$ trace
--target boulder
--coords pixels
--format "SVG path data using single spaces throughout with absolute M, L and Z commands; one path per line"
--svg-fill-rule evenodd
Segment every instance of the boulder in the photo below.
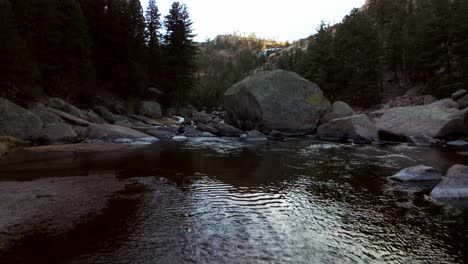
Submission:
M 119 120 L 114 123 L 114 125 L 116 125 L 130 128 L 134 127 L 134 124 L 128 120 L 127 120 L 123 119 L 125 120 Z
M 149 130 L 145 130 L 144 132 L 149 135 L 153 136 L 160 139 L 170 139 L 172 138 L 177 134 L 173 132 L 163 129 L 151 129 Z
M 87 134 L 90 139 L 101 139 L 112 140 L 120 138 L 138 139 L 141 138 L 150 137 L 149 135 L 130 128 L 115 125 L 101 124 L 91 124 L 88 128 Z
M 232 126 L 225 123 L 219 123 L 216 128 L 218 129 L 219 133 L 223 136 L 231 137 L 232 136 L 239 136 L 244 133 L 243 131 L 237 128 Z
M 219 132 L 220 131 L 212 126 L 200 123 L 198 125 L 197 123 L 197 128 L 202 131 L 205 132 L 211 133 L 214 134 L 218 134 Z
M 245 140 L 250 141 L 263 141 L 268 140 L 267 136 L 259 131 L 255 130 L 251 131 L 249 131 L 245 134 L 241 135 Z
M 0 136 L 12 136 L 23 140 L 36 139 L 40 135 L 43 125 L 41 120 L 38 116 L 27 110 L 17 105 L 6 99 L 0 98 Z
M 40 135 L 38 139 L 41 143 L 50 144 L 62 143 L 73 142 L 77 140 L 78 136 L 74 130 L 70 125 L 66 124 L 56 124 L 58 125 L 51 126 L 47 126 L 43 128 Z
M 454 107 L 453 100 L 450 99 L 437 102 L 429 105 L 425 105 L 408 107 L 401 107 L 386 109 L 381 117 L 376 119 L 376 124 L 380 135 L 387 135 L 396 138 L 407 138 L 411 136 L 426 136 L 434 138 L 442 138 L 453 135 L 462 135 L 468 133 L 468 109 L 464 110 L 459 110 Z M 382 136 L 381 139 L 387 139 Z
M 408 145 L 413 146 L 432 147 L 437 146 L 441 144 L 441 141 L 428 136 L 422 135 L 418 135 L 420 136 L 410 136 L 408 139 Z
M 16 148 L 21 147 L 25 147 L 30 146 L 30 142 L 24 141 L 13 137 L 5 136 L 0 136 L 0 157 L 4 156 L 5 155 L 9 152 Z
M 265 130 L 269 131 L 274 130 L 290 132 L 301 132 L 305 134 L 314 130 L 321 118 L 330 108 L 330 104 L 318 86 L 301 77 L 295 73 L 282 70 L 276 70 L 272 71 L 266 71 L 257 73 L 241 81 L 228 89 L 224 96 L 224 106 L 227 112 L 226 122 L 244 130 Z
M 465 95 L 457 100 L 458 105 L 459 103 L 459 108 L 462 109 L 464 109 L 468 107 L 468 94 L 466 95 Z
M 364 115 L 357 115 L 343 118 L 335 119 L 328 123 L 319 127 L 317 135 L 320 139 L 325 140 L 337 141 L 350 140 L 359 143 L 369 143 L 373 141 L 378 139 L 378 132 L 376 127 L 369 118 L 369 117 L 363 114 Z
M 325 124 L 333 120 L 333 119 L 342 118 L 350 116 L 356 115 L 355 111 L 347 104 L 344 102 L 338 101 L 334 103 L 333 104 L 330 110 L 323 116 L 321 120 L 321 124 Z
M 390 179 L 402 182 L 417 181 L 434 181 L 441 180 L 443 176 L 441 172 L 431 167 L 423 165 L 417 165 L 419 166 L 415 166 L 403 169 L 396 174 L 390 177 Z
M 164 125 L 162 123 L 145 116 L 137 115 L 133 114 L 129 116 L 134 119 L 145 123 L 152 126 L 160 126 Z
M 99 116 L 108 122 L 112 124 L 120 120 L 123 120 L 126 119 L 122 116 L 116 115 L 114 114 L 104 106 L 97 106 L 92 109 L 99 115 Z
M 59 98 L 49 98 L 47 102 L 47 105 L 52 108 L 66 113 L 71 115 L 82 119 L 86 119 L 86 116 L 76 107 L 69 103 L 68 103 L 63 100 Z
M 278 131 L 274 130 L 270 132 L 268 136 L 268 139 L 272 140 L 281 141 L 286 139 L 284 138 L 286 138 L 284 134 Z
M 459 108 L 459 104 L 453 100 L 449 98 L 447 98 L 435 102 L 430 105 L 435 106 L 437 106 L 442 108 L 453 109 L 457 109 Z
M 159 103 L 152 101 L 145 101 L 143 102 L 142 103 L 139 112 L 142 116 L 143 115 L 153 118 L 161 118 L 162 116 L 161 107 Z
M 92 110 L 87 110 L 89 111 L 83 111 L 83 112 L 86 117 L 85 119 L 90 122 L 92 123 L 101 124 L 108 124 L 108 122 Z
M 69 114 L 55 109 L 50 108 L 50 111 L 57 115 L 68 123 L 80 126 L 89 126 L 91 123 L 85 120 L 75 116 Z
M 191 119 L 198 124 L 199 123 L 203 124 L 207 124 L 209 123 L 213 120 L 214 116 L 208 114 L 204 111 L 200 112 L 197 111 L 193 112 L 193 116 Z
M 456 100 L 468 94 L 468 91 L 464 89 L 460 89 L 462 90 L 459 90 L 452 94 L 451 98 L 454 100 Z
M 439 184 L 432 190 L 431 195 L 433 198 L 440 199 L 468 199 L 468 166 L 460 165 L 456 164 L 450 168 L 440 184 Z
M 435 96 L 429 95 L 425 95 L 423 98 L 423 103 L 424 105 L 431 104 L 437 101 L 437 98 L 433 97 Z

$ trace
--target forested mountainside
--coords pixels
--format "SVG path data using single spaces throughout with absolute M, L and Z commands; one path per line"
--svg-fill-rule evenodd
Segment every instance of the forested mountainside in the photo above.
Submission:
M 439 97 L 445 97 L 468 84 L 468 0 L 369 0 L 362 9 L 355 9 L 338 24 L 332 25 L 322 23 L 306 49 L 297 48 L 281 54 L 276 67 L 295 71 L 306 78 L 319 84 L 327 96 L 334 100 L 344 100 L 352 104 L 366 107 L 374 105 L 384 98 L 417 86 L 421 87 L 422 92 Z
M 196 106 L 201 107 L 216 108 L 222 105 L 224 92 L 235 83 L 243 79 L 254 72 L 263 68 L 269 55 L 285 47 L 290 44 L 256 37 L 254 33 L 248 36 L 235 33 L 231 34 L 220 35 L 212 40 L 208 40 L 199 44 L 199 53 L 197 57 L 197 83 L 192 95 L 193 101 Z

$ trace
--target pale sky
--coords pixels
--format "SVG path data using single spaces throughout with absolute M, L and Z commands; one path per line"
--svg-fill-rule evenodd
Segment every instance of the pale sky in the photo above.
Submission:
M 203 41 L 208 38 L 212 39 L 219 34 L 231 33 L 236 32 L 249 34 L 254 33 L 259 37 L 271 38 L 281 41 L 292 41 L 307 37 L 316 32 L 316 29 L 322 20 L 333 24 L 338 22 L 355 7 L 360 8 L 365 2 L 365 0 L 289 0 L 285 1 L 275 0 L 181 0 L 180 2 L 187 5 L 193 24 L 194 33 L 197 34 L 196 41 Z M 167 14 L 173 0 L 155 0 L 163 16 Z M 140 0 L 145 11 L 148 0 Z

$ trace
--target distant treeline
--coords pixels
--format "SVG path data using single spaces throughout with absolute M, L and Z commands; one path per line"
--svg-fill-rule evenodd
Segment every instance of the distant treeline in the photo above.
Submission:
M 286 69 L 293 70 L 310 80 L 318 83 L 327 95 L 333 99 L 345 100 L 355 105 L 368 106 L 374 105 L 392 89 L 400 87 L 408 89 L 414 86 L 425 87 L 427 93 L 440 97 L 446 96 L 460 88 L 466 88 L 468 84 L 468 1 L 464 0 L 370 0 L 361 10 L 354 9 L 340 24 L 330 26 L 322 23 L 317 34 L 311 37 L 311 43 L 306 50 L 298 50 L 282 57 L 280 67 Z
M 150 0 L 148 8 L 144 13 L 139 0 L 0 0 L 0 88 L 0 95 L 12 97 L 39 97 L 43 90 L 47 95 L 60 95 L 85 100 L 91 97 L 96 87 L 103 88 L 124 97 L 137 97 L 143 95 L 147 87 L 153 86 L 165 92 L 164 102 L 171 105 L 185 102 L 192 86 L 195 67 L 194 60 L 196 53 L 196 48 L 193 42 L 192 25 L 186 6 L 174 1 L 168 15 L 161 22 L 160 13 L 154 0 Z

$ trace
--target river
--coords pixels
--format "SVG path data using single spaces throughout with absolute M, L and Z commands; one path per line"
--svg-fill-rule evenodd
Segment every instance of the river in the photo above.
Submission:
M 133 180 L 126 189 L 111 199 L 102 212 L 60 234 L 51 234 L 39 228 L 30 235 L 17 238 L 18 243 L 0 253 L 0 262 L 61 263 L 397 263 L 462 263 L 468 261 L 468 214 L 466 210 L 432 203 L 424 198 L 437 183 L 414 184 L 401 184 L 390 181 L 386 178 L 404 167 L 420 164 L 430 165 L 445 171 L 455 163 L 468 165 L 467 158 L 445 149 L 418 148 L 405 145 L 356 145 L 320 142 L 302 139 L 284 141 L 246 142 L 235 139 L 214 138 L 210 139 L 195 139 L 185 142 L 160 142 L 151 146 L 113 153 L 80 153 L 68 154 L 19 152 L 0 162 L 0 182 L 30 181 L 53 177 L 115 175 L 121 181 Z

